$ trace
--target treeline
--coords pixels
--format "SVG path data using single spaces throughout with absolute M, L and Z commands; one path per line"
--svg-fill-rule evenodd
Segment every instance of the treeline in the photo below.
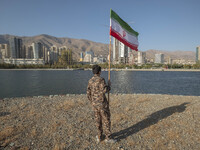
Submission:
M 3 69 L 30 69 L 34 68 L 32 69 L 46 68 L 51 68 L 51 65 L 48 64 L 44 65 L 38 65 L 32 64 L 22 65 L 18 65 L 10 64 L 2 63 L 4 64 L 0 64 L 0 68 Z
M 60 63 L 59 62 L 54 64 L 37 65 L 33 64 L 29 65 L 21 65 L 5 64 L 0 64 L 0 68 L 3 69 L 81 69 L 79 68 L 85 69 L 92 68 L 92 65 L 88 64 L 78 63 L 74 63 L 70 64 Z M 161 68 L 168 69 L 200 69 L 200 63 L 199 63 L 191 65 L 189 64 L 181 65 L 183 64 L 171 64 L 173 65 L 167 64 L 147 64 L 139 65 L 133 64 L 135 65 L 119 64 L 114 64 L 116 65 L 111 64 L 111 68 L 122 69 L 163 69 Z M 104 69 L 108 69 L 108 63 L 103 63 L 105 64 L 98 64 Z
M 122 69 L 127 69 L 125 68 L 130 69 L 163 69 L 161 68 L 168 69 L 200 69 L 200 63 L 196 63 L 198 64 L 189 65 L 191 64 L 183 64 L 185 65 L 179 64 L 171 64 L 173 65 L 169 64 L 148 64 L 138 65 L 134 64 L 134 65 L 121 64 L 117 64 L 115 65 L 111 64 L 111 68 Z M 108 67 L 108 65 L 106 62 L 105 64 L 101 64 L 100 66 L 105 69 L 109 68 Z

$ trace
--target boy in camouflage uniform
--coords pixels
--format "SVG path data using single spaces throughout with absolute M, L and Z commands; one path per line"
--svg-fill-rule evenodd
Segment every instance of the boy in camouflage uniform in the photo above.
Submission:
M 110 91 L 110 81 L 108 85 L 106 85 L 105 79 L 101 77 L 100 78 L 101 71 L 101 67 L 97 65 L 94 65 L 92 69 L 94 76 L 89 80 L 87 90 L 87 96 L 91 103 L 93 107 L 94 113 L 95 113 L 96 125 L 98 129 L 98 133 L 97 140 L 98 142 L 102 141 L 103 130 L 102 123 L 104 126 L 105 130 L 105 134 L 106 138 L 105 141 L 110 143 L 114 143 L 116 141 L 110 138 L 111 134 L 110 128 L 111 124 L 110 119 L 110 115 L 109 104 L 107 99 L 105 95 L 106 92 Z

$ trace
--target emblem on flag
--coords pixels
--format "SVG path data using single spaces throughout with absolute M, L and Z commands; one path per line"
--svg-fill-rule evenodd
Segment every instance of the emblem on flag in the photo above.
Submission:
M 126 35 L 126 32 L 124 30 L 123 32 L 123 37 L 127 36 Z

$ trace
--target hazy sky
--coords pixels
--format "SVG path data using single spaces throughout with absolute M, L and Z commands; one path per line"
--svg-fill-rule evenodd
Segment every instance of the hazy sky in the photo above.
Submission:
M 200 45 L 200 0 L 0 0 L 0 34 L 9 34 L 21 36 L 33 36 L 41 34 L 48 34 L 57 37 L 65 37 L 81 39 L 86 39 L 97 42 L 105 43 L 109 43 L 109 30 L 110 8 L 111 8 L 125 21 L 135 30 L 139 33 L 139 50 L 144 51 L 149 49 L 166 50 L 174 51 L 179 50 L 195 51 L 196 46 Z

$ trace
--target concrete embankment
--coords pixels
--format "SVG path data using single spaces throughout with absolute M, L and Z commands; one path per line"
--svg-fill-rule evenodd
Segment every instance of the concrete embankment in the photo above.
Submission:
M 36 97 L 14 98 L 0 100 L 0 149 L 55 149 L 55 150 L 60 149 L 200 149 L 200 115 L 199 111 L 200 105 L 200 96 L 184 96 L 162 95 L 138 94 L 127 94 L 119 95 L 111 94 L 110 97 L 111 122 L 113 137 L 119 141 L 114 144 L 107 144 L 103 142 L 99 144 L 96 143 L 95 138 L 97 133 L 92 108 L 85 95 L 43 96 Z
M 177 71 L 192 72 L 200 72 L 200 69 L 111 69 L 111 71 Z
M 200 69 L 121 69 L 111 68 L 111 71 L 179 71 L 194 72 L 200 72 Z M 32 72 L 32 70 L 47 71 L 53 71 L 58 70 L 59 72 L 59 70 L 63 71 L 63 70 L 67 71 L 68 70 L 68 71 L 77 70 L 92 70 L 91 68 L 87 69 L 80 68 L 72 69 L 73 68 L 69 69 L 52 69 L 46 68 L 47 69 L 40 68 L 42 69 L 0 69 L 0 71 L 6 71 L 11 70 L 9 71 L 15 70 L 15 71 L 19 70 L 17 71 L 24 70 L 22 71 L 27 70 L 31 70 Z M 108 71 L 108 69 L 102 69 L 102 71 Z

